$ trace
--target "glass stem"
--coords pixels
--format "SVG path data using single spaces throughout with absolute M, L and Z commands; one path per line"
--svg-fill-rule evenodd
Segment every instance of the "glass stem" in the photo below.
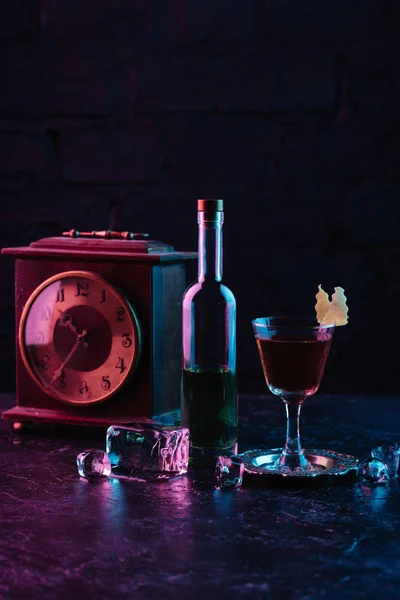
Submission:
M 304 467 L 308 466 L 309 463 L 305 456 L 301 447 L 299 429 L 299 419 L 302 402 L 285 401 L 287 420 L 286 442 L 280 460 L 280 464 L 291 468 Z

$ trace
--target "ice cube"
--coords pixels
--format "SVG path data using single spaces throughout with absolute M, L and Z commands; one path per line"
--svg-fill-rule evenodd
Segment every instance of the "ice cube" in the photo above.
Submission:
M 146 425 L 129 426 L 113 425 L 108 428 L 106 439 L 106 449 L 112 468 L 112 472 L 116 474 L 142 478 L 147 480 L 166 479 L 186 473 L 188 468 L 189 452 L 189 429 L 183 428 Z
M 383 445 L 373 449 L 371 452 L 372 457 L 380 460 L 386 464 L 390 477 L 396 477 L 399 467 L 399 463 L 400 447 L 396 442 L 391 444 Z
M 366 458 L 358 464 L 357 475 L 363 480 L 369 483 L 381 484 L 385 484 L 390 481 L 390 477 L 387 466 L 383 461 L 376 458 Z
M 216 463 L 215 473 L 216 481 L 216 488 L 222 490 L 230 490 L 238 488 L 242 485 L 244 469 L 244 465 L 240 458 L 233 456 L 219 456 Z
M 97 480 L 110 475 L 111 473 L 111 465 L 107 453 L 101 450 L 91 449 L 81 452 L 76 459 L 78 471 L 80 476 L 90 481 Z

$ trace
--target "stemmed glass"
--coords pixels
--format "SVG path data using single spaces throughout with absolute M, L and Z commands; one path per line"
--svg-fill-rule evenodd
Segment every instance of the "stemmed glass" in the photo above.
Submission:
M 309 461 L 301 447 L 299 429 L 300 410 L 304 400 L 318 390 L 324 371 L 336 324 L 320 325 L 314 317 L 272 317 L 256 318 L 252 324 L 267 386 L 272 393 L 281 397 L 286 407 L 287 423 L 286 442 L 280 454 L 275 450 L 261 452 L 257 462 L 254 458 L 252 463 L 262 468 L 264 460 L 266 470 L 284 474 L 310 475 L 316 470 L 320 470 L 319 466 Z M 268 461 L 268 452 L 275 453 L 273 461 Z

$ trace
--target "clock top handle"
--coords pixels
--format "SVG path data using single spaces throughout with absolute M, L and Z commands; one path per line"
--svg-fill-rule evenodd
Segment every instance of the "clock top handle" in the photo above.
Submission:
M 149 233 L 137 233 L 126 231 L 118 232 L 120 231 L 106 230 L 96 231 L 96 230 L 89 232 L 81 232 L 76 229 L 72 229 L 62 234 L 64 237 L 81 238 L 90 238 L 111 239 L 134 240 L 141 239 L 145 239 L 149 238 Z

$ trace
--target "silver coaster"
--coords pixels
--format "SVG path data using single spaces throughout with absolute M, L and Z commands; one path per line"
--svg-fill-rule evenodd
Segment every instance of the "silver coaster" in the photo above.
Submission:
M 279 467 L 278 470 L 274 464 L 279 458 L 282 452 L 281 448 L 273 449 L 260 449 L 250 450 L 238 455 L 244 464 L 245 468 L 245 474 L 265 476 L 276 478 L 300 478 L 304 479 L 315 478 L 326 478 L 353 475 L 355 476 L 359 460 L 353 456 L 339 453 L 331 450 L 315 449 L 303 449 L 304 453 L 311 465 L 311 469 L 292 469 L 288 467 Z

